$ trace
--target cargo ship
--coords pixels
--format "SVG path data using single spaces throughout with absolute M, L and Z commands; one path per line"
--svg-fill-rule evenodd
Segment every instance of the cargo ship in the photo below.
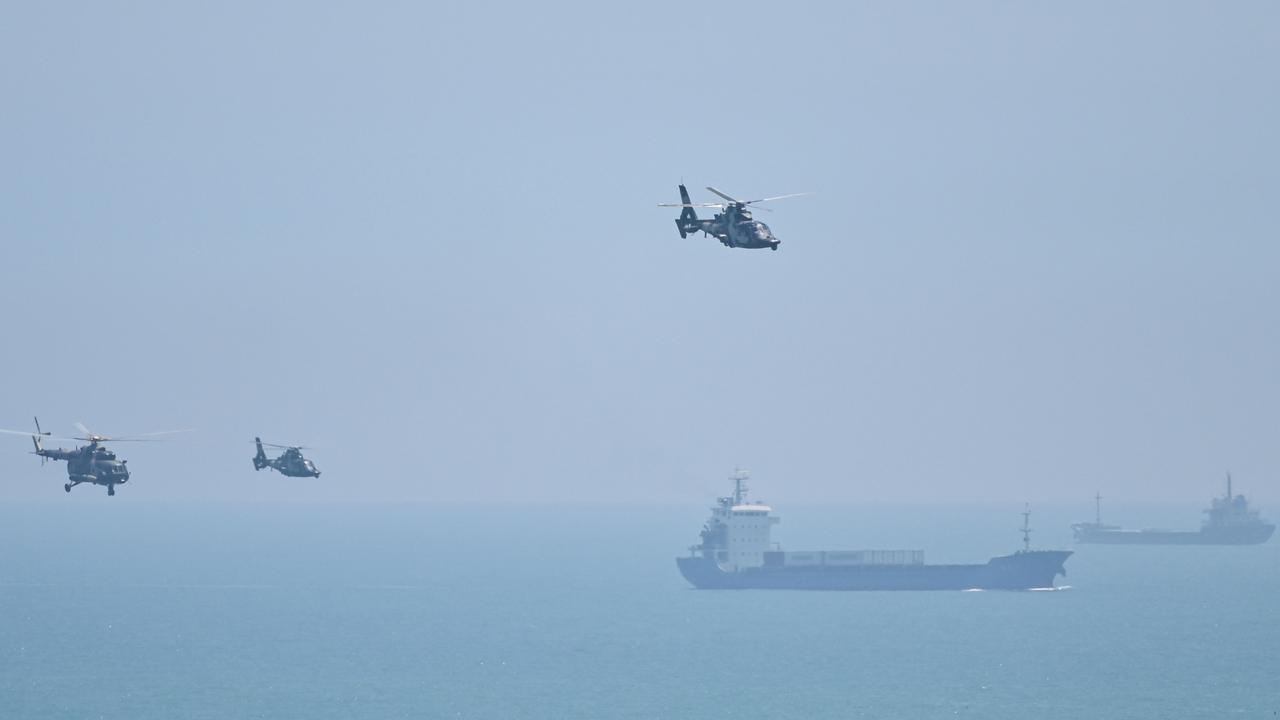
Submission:
M 677 558 L 677 565 L 684 578 L 697 589 L 891 590 L 958 590 L 981 589 L 1022 590 L 1053 588 L 1056 576 L 1066 574 L 1064 564 L 1072 551 L 1030 549 L 1029 511 L 1024 514 L 1023 549 L 1009 555 L 994 557 L 981 564 L 925 564 L 922 550 L 785 551 L 775 547 L 770 538 L 771 528 L 780 520 L 764 502 L 748 500 L 747 473 L 740 471 L 733 475 L 734 494 L 718 499 L 701 533 L 701 543 L 690 548 L 690 556 Z
M 1128 529 L 1101 523 L 1100 494 L 1094 498 L 1097 504 L 1095 522 L 1073 524 L 1072 528 L 1076 542 L 1106 544 L 1247 545 L 1265 543 L 1275 531 L 1275 525 L 1261 518 L 1257 510 L 1251 509 L 1244 495 L 1233 495 L 1231 476 L 1227 476 L 1226 495 L 1212 499 L 1210 507 L 1204 511 L 1206 516 L 1199 531 L 1183 531 L 1156 529 Z

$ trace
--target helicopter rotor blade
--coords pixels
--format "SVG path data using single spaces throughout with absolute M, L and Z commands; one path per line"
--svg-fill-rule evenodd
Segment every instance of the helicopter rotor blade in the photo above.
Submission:
M 806 192 L 794 193 L 746 201 L 742 204 L 752 204 L 766 202 L 795 197 L 811 195 L 814 193 Z
M 60 441 L 73 442 L 82 440 L 82 438 L 62 437 L 56 437 L 47 432 L 37 433 L 30 431 L 17 431 L 4 429 L 0 429 L 0 433 L 15 435 L 21 435 L 31 437 L 37 437 L 42 439 Z
M 286 445 L 263 442 L 262 445 L 267 447 L 271 447 L 281 449 L 296 449 L 298 450 L 313 449 L 308 446 L 300 446 Z
M 0 429 L 0 433 L 40 438 L 47 440 L 70 442 L 157 442 L 166 439 L 158 436 L 168 435 L 178 433 L 192 432 L 193 429 L 174 430 L 149 433 L 133 436 L 111 437 L 97 435 L 87 431 L 83 424 L 77 422 L 78 429 L 85 431 L 85 435 L 80 437 L 54 436 L 49 431 L 37 432 Z
M 743 201 L 732 197 L 721 191 L 708 185 L 706 189 L 723 198 L 731 203 L 743 206 L 789 198 L 803 196 L 813 194 L 808 192 L 787 194 Z
M 160 436 L 182 433 L 193 432 L 191 428 L 185 429 L 171 430 L 116 437 L 101 435 L 92 432 L 81 422 L 73 423 L 85 436 L 74 438 L 63 438 L 67 439 L 91 442 L 138 442 L 159 441 L 164 440 Z
M 659 207 L 695 208 L 718 208 L 722 209 L 726 206 L 722 203 L 692 203 L 688 204 L 680 203 L 659 203 Z
M 707 186 L 706 189 L 711 192 L 724 199 L 732 203 L 742 204 L 740 201 L 710 186 Z
M 136 435 L 113 438 L 107 438 L 115 441 L 156 441 L 160 440 L 159 436 L 176 434 L 194 432 L 193 428 L 171 430 L 137 434 Z

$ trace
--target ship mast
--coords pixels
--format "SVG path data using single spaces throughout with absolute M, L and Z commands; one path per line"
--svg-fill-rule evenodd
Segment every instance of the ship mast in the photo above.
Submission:
M 1101 526 L 1100 506 L 1100 502 L 1102 498 L 1099 491 L 1095 496 L 1096 510 L 1096 517 L 1095 521 L 1097 525 Z
M 1020 529 L 1023 535 L 1024 551 L 1025 552 L 1030 550 L 1030 534 L 1032 530 L 1029 526 L 1029 515 L 1030 517 L 1029 503 L 1027 503 L 1022 514 L 1024 518 L 1023 526 Z
M 1227 476 L 1227 492 L 1226 496 L 1229 502 L 1232 498 L 1232 478 L 1230 473 L 1228 471 Z
M 730 479 L 734 481 L 734 486 L 733 505 L 742 505 L 746 501 L 748 490 L 746 480 L 750 477 L 749 472 L 739 467 L 736 467 L 733 475 Z

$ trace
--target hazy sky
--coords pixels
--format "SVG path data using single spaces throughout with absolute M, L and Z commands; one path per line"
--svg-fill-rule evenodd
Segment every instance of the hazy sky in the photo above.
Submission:
M 1243 491 L 1280 502 L 1280 202 L 1280 7 L 1273 3 L 1009 3 L 745 4 L 220 3 L 168 4 L 12 3 L 0 13 L 0 292 L 10 325 L 3 346 L 0 427 L 26 429 L 33 414 L 61 434 L 79 419 L 101 434 L 198 427 L 173 443 L 119 448 L 134 478 L 114 499 L 637 500 L 707 501 L 736 463 L 752 468 L 760 494 L 771 500 L 1085 500 L 1097 489 L 1116 499 L 1205 500 L 1230 468 Z M 814 191 L 761 214 L 784 243 L 778 252 L 730 250 L 707 238 L 679 239 L 669 208 L 682 177 L 701 201 L 707 184 L 748 196 Z M 101 487 L 62 495 L 65 465 L 41 467 L 22 437 L 0 438 L 0 498 L 106 503 Z M 251 470 L 252 437 L 310 445 L 324 476 L 309 482 Z

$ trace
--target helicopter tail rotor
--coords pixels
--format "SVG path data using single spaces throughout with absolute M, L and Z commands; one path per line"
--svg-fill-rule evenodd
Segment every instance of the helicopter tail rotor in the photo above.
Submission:
M 43 432 L 38 421 L 38 417 L 33 417 L 37 431 L 32 437 L 33 444 L 35 448 L 35 453 L 41 457 L 41 463 L 42 467 L 46 463 L 48 458 L 43 454 L 43 450 L 41 442 L 41 437 L 50 435 L 52 433 Z
M 21 435 L 29 436 L 32 440 L 34 448 L 33 453 L 41 457 L 41 464 L 44 465 L 49 458 L 48 451 L 45 451 L 42 444 L 42 440 L 47 438 L 52 439 L 67 439 L 65 438 L 51 438 L 51 433 L 41 429 L 37 418 L 35 418 L 36 432 L 0 429 L 0 434 Z

